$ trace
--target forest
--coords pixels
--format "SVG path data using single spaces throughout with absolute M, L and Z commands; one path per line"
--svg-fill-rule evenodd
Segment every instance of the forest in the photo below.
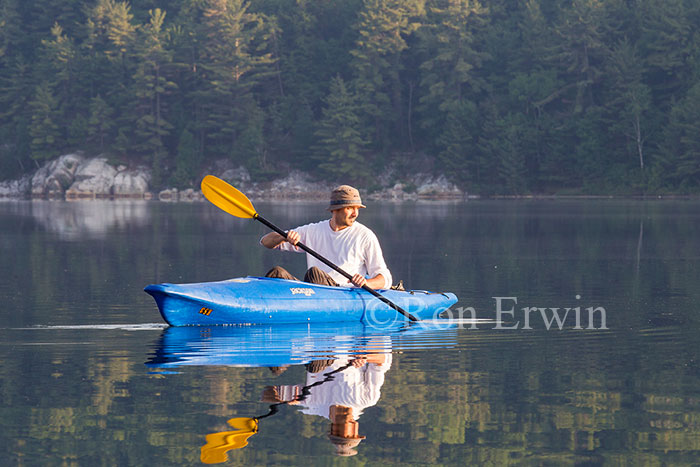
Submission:
M 117 0 L 0 0 L 0 179 L 16 178 L 55 156 L 77 150 L 109 156 L 114 161 L 151 167 L 153 186 L 194 186 L 206 166 L 224 158 L 246 167 L 256 180 L 268 180 L 295 169 L 332 181 L 347 181 L 372 189 L 388 176 L 397 179 L 415 172 L 443 173 L 466 192 L 482 194 L 692 194 L 700 192 L 700 11 L 700 0 L 187 0 L 125 2 Z

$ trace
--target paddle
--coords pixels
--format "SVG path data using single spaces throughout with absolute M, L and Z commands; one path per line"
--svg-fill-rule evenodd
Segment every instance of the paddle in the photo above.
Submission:
M 224 181 L 212 175 L 207 175 L 202 181 L 201 186 L 204 196 L 212 203 L 224 211 L 234 216 L 242 218 L 252 218 L 262 223 L 286 239 L 287 233 L 268 221 L 257 213 L 251 202 L 243 193 Z M 350 274 L 299 241 L 296 246 L 307 252 L 348 279 L 353 279 Z M 362 288 L 394 309 L 412 321 L 419 321 L 415 317 L 370 287 L 365 284 Z

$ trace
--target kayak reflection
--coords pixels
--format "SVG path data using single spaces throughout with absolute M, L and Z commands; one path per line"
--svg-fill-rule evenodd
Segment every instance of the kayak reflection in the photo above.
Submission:
M 382 328 L 367 326 L 360 322 L 238 326 L 186 327 L 169 327 L 164 330 L 154 351 L 146 365 L 152 368 L 165 370 L 190 365 L 214 365 L 248 367 L 281 367 L 308 363 L 325 355 L 340 356 L 353 354 L 370 339 L 385 338 L 382 342 L 385 348 L 374 348 L 373 353 L 390 352 L 392 347 L 396 349 L 447 347 L 455 344 L 456 329 L 448 323 L 432 324 L 424 321 L 417 324 L 396 323 Z

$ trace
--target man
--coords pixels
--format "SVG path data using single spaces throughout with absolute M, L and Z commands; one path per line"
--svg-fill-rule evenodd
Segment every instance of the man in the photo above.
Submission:
M 306 225 L 288 231 L 286 239 L 274 231 L 261 238 L 261 244 L 268 248 L 286 251 L 303 252 L 296 244 L 301 242 L 353 276 L 349 283 L 346 278 L 311 255 L 307 255 L 307 271 L 303 281 L 319 284 L 336 286 L 340 285 L 362 287 L 366 285 L 374 289 L 387 289 L 391 287 L 392 279 L 391 274 L 387 267 L 376 235 L 368 228 L 356 221 L 360 208 L 364 208 L 358 190 L 348 185 L 341 185 L 332 191 L 328 209 L 331 213 L 331 219 Z M 265 276 L 297 280 L 288 272 L 279 266 L 270 270 Z

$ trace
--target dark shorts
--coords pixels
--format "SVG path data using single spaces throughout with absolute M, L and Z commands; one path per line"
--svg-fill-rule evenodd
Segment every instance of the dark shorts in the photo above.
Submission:
M 329 274 L 314 266 L 306 271 L 303 281 L 306 282 L 322 285 L 335 286 L 340 286 Z M 265 277 L 286 279 L 289 280 L 299 280 L 285 269 L 279 266 L 275 266 L 265 274 Z

